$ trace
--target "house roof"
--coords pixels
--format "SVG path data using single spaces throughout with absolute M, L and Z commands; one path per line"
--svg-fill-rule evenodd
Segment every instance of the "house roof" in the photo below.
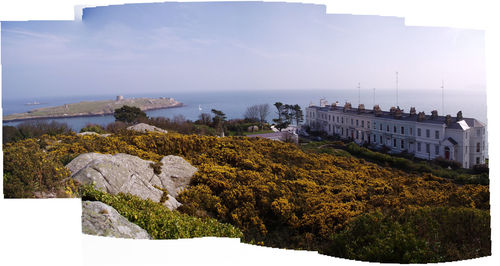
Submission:
M 445 120 L 446 118 L 445 116 L 441 116 L 433 117 L 430 115 L 425 115 L 425 119 L 421 121 L 417 121 L 418 114 L 410 115 L 410 113 L 401 112 L 401 118 L 396 118 L 390 111 L 381 111 L 380 115 L 375 117 L 386 119 L 391 119 L 403 121 L 412 121 L 420 123 L 431 124 L 446 124 Z M 446 127 L 453 129 L 465 130 L 471 127 L 478 127 L 485 126 L 485 124 L 473 118 L 463 118 L 463 120 L 457 121 L 457 117 L 451 117 L 452 122 Z M 335 110 L 342 111 L 348 114 L 353 114 L 363 116 L 375 116 L 375 112 L 370 109 L 366 109 L 360 113 L 357 108 L 351 108 L 345 111 L 343 106 L 337 106 Z M 328 111 L 332 110 L 331 106 L 320 107 L 316 106 L 309 106 L 309 108 L 313 108 L 322 111 Z
M 448 137 L 447 140 L 454 145 L 457 145 L 459 143 L 453 139 L 454 138 Z

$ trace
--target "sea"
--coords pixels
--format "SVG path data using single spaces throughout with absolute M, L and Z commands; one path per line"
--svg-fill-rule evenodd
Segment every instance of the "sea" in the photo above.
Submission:
M 273 104 L 278 101 L 287 104 L 298 104 L 304 109 L 311 104 L 319 105 L 320 99 L 325 99 L 330 103 L 338 102 L 342 106 L 346 101 L 351 102 L 353 106 L 357 106 L 359 102 L 363 103 L 367 109 L 371 109 L 374 104 L 379 104 L 383 110 L 387 110 L 391 107 L 397 105 L 405 111 L 409 111 L 410 107 L 415 107 L 417 112 L 424 111 L 427 115 L 433 110 L 438 110 L 439 115 L 448 114 L 455 116 L 458 111 L 462 111 L 464 116 L 475 118 L 487 125 L 486 90 L 474 90 L 464 91 L 447 89 L 443 94 L 440 88 L 435 90 L 407 90 L 401 89 L 397 92 L 393 89 L 360 90 L 356 89 L 330 89 L 278 90 L 228 91 L 198 91 L 194 92 L 180 91 L 157 93 L 124 94 L 124 98 L 153 97 L 172 97 L 176 100 L 181 102 L 185 105 L 181 107 L 147 111 L 146 114 L 150 117 L 163 117 L 172 118 L 176 116 L 182 116 L 188 120 L 197 120 L 201 113 L 210 113 L 212 109 L 220 110 L 225 113 L 228 119 L 243 118 L 247 107 L 257 104 L 269 104 L 271 112 L 268 121 L 276 117 L 276 110 Z M 2 115 L 25 112 L 33 109 L 51 106 L 56 106 L 84 101 L 91 101 L 115 99 L 117 95 L 88 95 L 82 96 L 39 97 L 35 98 L 23 97 L 2 99 Z M 68 124 L 74 131 L 78 132 L 89 123 L 105 125 L 114 121 L 114 117 L 110 115 L 102 116 L 46 119 L 50 121 L 55 121 Z M 2 124 L 14 126 L 23 122 L 9 122 Z M 25 105 L 34 101 L 39 102 L 39 105 Z

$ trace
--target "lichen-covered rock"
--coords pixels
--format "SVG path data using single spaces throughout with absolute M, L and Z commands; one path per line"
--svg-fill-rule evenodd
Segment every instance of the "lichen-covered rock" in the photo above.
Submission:
M 101 202 L 95 201 L 82 201 L 82 232 L 86 234 L 102 236 L 110 236 L 120 238 L 145 239 L 150 239 L 149 233 L 143 229 L 136 224 L 132 223 L 122 216 L 112 207 Z
M 132 130 L 144 133 L 149 132 L 155 132 L 164 133 L 168 133 L 167 131 L 157 127 L 143 123 L 140 123 L 135 125 L 127 127 L 127 130 Z
M 181 157 L 177 156 L 170 155 L 164 157 L 161 161 L 162 165 L 161 169 L 161 173 L 158 175 L 162 186 L 168 190 L 169 195 L 172 195 L 173 197 L 177 197 L 178 193 L 187 187 L 189 184 L 193 175 L 196 173 L 197 169 L 190 164 L 186 160 Z
M 186 187 L 189 183 L 193 175 L 197 170 L 181 157 L 175 156 L 167 156 L 162 159 L 161 173 L 157 176 L 151 166 L 153 162 L 148 160 L 144 160 L 138 157 L 121 153 L 113 155 L 94 153 L 88 153 L 79 155 L 66 166 L 70 171 L 74 179 L 83 184 L 94 184 L 94 186 L 110 194 L 127 193 L 138 196 L 144 199 L 150 199 L 156 202 L 160 202 L 164 192 L 158 188 L 164 189 L 168 191 L 167 199 L 163 204 L 172 210 L 182 205 L 175 198 L 178 192 Z
M 100 134 L 95 132 L 89 131 L 85 131 L 87 132 L 81 132 L 76 134 L 79 136 L 94 135 L 96 135 L 102 137 L 107 137 L 111 135 L 111 134 L 108 133 L 104 134 Z

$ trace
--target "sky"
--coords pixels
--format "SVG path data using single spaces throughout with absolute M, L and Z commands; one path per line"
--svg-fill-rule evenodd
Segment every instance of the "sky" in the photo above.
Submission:
M 486 78 L 484 43 L 484 31 L 437 27 L 409 27 L 404 25 L 404 18 L 361 15 L 326 14 L 326 6 L 309 4 L 247 2 L 227 3 L 182 3 L 136 4 L 90 8 L 84 9 L 82 21 L 48 21 L 2 22 L 1 42 L 4 99 L 42 96 L 156 93 L 160 92 L 214 90 L 212 91 L 299 89 L 356 89 L 359 82 L 364 88 L 394 89 L 397 70 L 400 90 L 439 90 L 443 80 L 447 90 L 485 90 Z

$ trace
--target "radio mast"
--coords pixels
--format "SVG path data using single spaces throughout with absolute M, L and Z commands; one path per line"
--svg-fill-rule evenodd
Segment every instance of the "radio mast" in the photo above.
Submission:
M 358 105 L 361 104 L 360 99 L 360 84 L 358 81 L 358 88 L 357 86 L 358 90 Z
M 398 73 L 396 70 L 396 106 L 399 106 L 398 101 L 398 85 L 399 87 L 398 82 Z
M 442 111 L 443 115 L 445 114 L 444 105 L 444 82 L 442 79 L 442 87 L 441 85 L 442 93 Z
M 374 107 L 376 103 L 375 98 L 376 100 L 375 95 L 375 90 L 377 89 L 373 88 L 373 105 Z

